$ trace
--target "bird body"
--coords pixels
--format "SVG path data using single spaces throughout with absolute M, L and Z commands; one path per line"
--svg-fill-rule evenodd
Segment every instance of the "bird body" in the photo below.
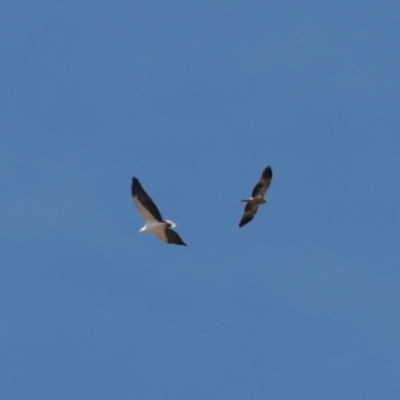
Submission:
M 253 203 L 258 204 L 258 205 L 263 204 L 267 202 L 264 198 L 257 198 L 259 197 L 253 198 L 252 197 L 248 199 L 244 199 L 239 202 L 249 203 Z

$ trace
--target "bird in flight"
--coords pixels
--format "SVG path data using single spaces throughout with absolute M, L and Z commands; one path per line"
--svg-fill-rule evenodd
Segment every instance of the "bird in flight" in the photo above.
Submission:
M 141 233 L 143 232 L 148 233 L 154 233 L 163 241 L 170 244 L 186 245 L 177 232 L 172 229 L 176 227 L 176 223 L 168 220 L 164 221 L 159 210 L 150 197 L 146 192 L 137 178 L 133 176 L 131 189 L 133 200 L 135 204 L 145 221 L 145 225 L 138 231 Z
M 240 200 L 243 202 L 248 203 L 246 204 L 242 218 L 239 223 L 239 227 L 243 226 L 252 220 L 257 212 L 259 205 L 268 202 L 263 198 L 271 182 L 273 174 L 270 166 L 268 166 L 263 172 L 259 181 L 254 188 L 252 192 L 252 198 Z

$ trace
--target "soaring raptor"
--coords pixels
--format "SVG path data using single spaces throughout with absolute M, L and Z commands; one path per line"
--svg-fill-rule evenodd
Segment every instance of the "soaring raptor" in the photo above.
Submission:
M 250 198 L 241 200 L 241 202 L 247 203 L 241 220 L 239 223 L 239 227 L 243 226 L 252 220 L 257 212 L 259 205 L 268 202 L 263 198 L 271 182 L 273 174 L 270 165 L 269 167 L 265 168 L 259 181 L 252 191 L 252 197 Z
M 168 220 L 164 221 L 159 210 L 150 197 L 143 188 L 138 179 L 135 176 L 132 180 L 132 187 L 131 185 L 133 201 L 145 220 L 145 225 L 141 228 L 139 232 L 154 233 L 163 241 L 170 244 L 186 245 L 177 232 L 172 229 L 172 228 L 176 227 L 176 223 Z

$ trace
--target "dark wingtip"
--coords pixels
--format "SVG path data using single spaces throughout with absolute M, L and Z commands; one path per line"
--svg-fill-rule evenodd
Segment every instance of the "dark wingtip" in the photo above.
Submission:
M 242 219 L 239 223 L 239 227 L 242 227 L 247 224 L 254 219 L 252 218 L 244 218 L 246 219 Z
M 167 242 L 170 244 L 174 244 L 178 245 L 187 246 L 187 244 L 182 241 L 180 242 Z
M 138 183 L 139 182 L 137 178 L 135 177 L 132 178 L 131 193 L 133 197 L 135 193 L 135 187 Z
M 132 180 L 132 185 L 141 185 L 139 179 L 135 177 L 133 177 Z
M 133 176 L 132 181 L 131 190 L 132 196 L 135 196 L 135 191 L 141 187 L 141 185 L 138 178 L 134 177 Z
M 264 169 L 263 174 L 263 176 L 267 178 L 272 178 L 273 174 L 272 170 L 270 166 L 268 166 Z

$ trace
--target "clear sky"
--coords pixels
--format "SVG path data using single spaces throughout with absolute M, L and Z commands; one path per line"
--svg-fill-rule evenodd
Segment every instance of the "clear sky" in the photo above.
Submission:
M 31 1 L 3 0 L 0 15 L 0 398 L 9 400 L 154 399 L 257 399 L 264 400 L 397 399 L 400 391 L 400 159 L 400 3 L 396 1 L 230 1 Z M 129 194 L 132 176 L 138 177 L 165 217 L 177 222 L 177 230 L 189 247 L 164 244 L 153 235 L 137 233 L 144 223 Z M 255 219 L 243 228 L 237 227 L 244 208 L 238 200 L 248 196 L 267 164 L 272 166 L 274 177 L 266 198 Z

